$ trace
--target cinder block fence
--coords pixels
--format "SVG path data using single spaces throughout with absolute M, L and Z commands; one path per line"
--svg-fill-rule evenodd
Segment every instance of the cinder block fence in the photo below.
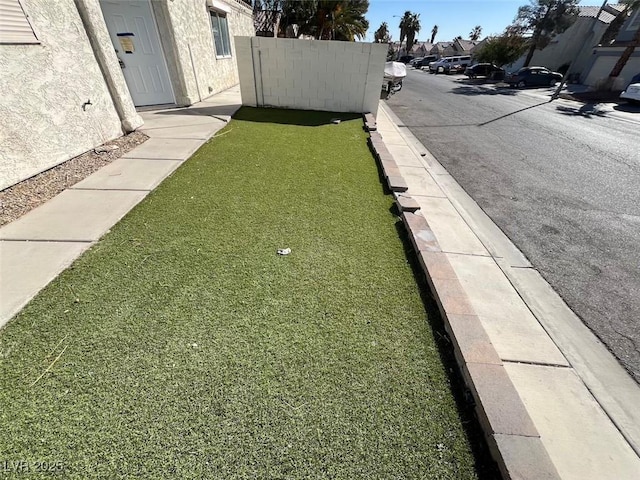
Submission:
M 387 49 L 387 44 L 290 39 L 261 37 L 235 37 L 235 43 L 243 105 L 343 112 L 377 112 L 383 78 Z

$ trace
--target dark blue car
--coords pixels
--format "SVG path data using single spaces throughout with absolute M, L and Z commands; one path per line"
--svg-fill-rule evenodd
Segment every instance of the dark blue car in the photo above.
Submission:
M 524 67 L 517 71 L 506 76 L 505 81 L 507 83 L 512 87 L 516 86 L 522 88 L 532 86 L 553 86 L 563 78 L 562 74 L 556 72 L 552 72 L 546 68 L 542 67 Z

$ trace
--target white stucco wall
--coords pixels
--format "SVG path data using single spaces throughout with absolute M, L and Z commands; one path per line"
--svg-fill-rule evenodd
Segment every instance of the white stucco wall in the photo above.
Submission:
M 243 105 L 263 106 L 343 112 L 377 112 L 384 72 L 384 66 L 388 45 L 381 44 L 257 37 L 235 37 Z
M 597 57 L 586 78 L 583 83 L 592 87 L 598 88 L 606 82 L 611 71 L 625 48 L 620 47 L 615 49 L 611 48 L 606 49 L 611 53 L 615 53 L 615 55 L 602 55 Z M 623 90 L 629 83 L 632 77 L 640 72 L 640 57 L 631 57 L 620 74 L 615 80 L 612 89 L 615 90 Z
M 227 15 L 232 54 L 230 58 L 217 58 L 215 50 L 209 11 L 205 0 L 186 0 L 163 2 L 153 0 L 154 13 L 160 18 L 159 27 L 161 35 L 170 35 L 173 41 L 163 41 L 163 45 L 168 62 L 174 62 L 170 69 L 178 103 L 184 105 L 193 103 L 238 84 L 238 74 L 236 60 L 236 52 L 233 36 L 238 35 L 254 35 L 252 11 L 247 6 L 233 0 L 219 0 L 229 8 Z
M 23 4 L 41 42 L 39 45 L 0 45 L 0 190 L 67 160 L 122 134 L 120 120 L 91 47 L 77 9 L 73 0 L 23 0 Z M 83 103 L 89 100 L 91 104 L 83 108 Z
M 536 66 L 544 66 L 553 70 L 556 70 L 565 64 L 572 62 L 583 47 L 586 40 L 593 41 L 593 36 L 589 33 L 593 24 L 593 19 L 586 17 L 578 17 L 573 25 L 564 32 L 554 37 L 550 44 L 542 50 L 536 50 L 529 65 Z M 599 22 L 596 26 L 599 35 L 598 40 L 604 32 L 603 25 L 606 29 L 606 24 Z

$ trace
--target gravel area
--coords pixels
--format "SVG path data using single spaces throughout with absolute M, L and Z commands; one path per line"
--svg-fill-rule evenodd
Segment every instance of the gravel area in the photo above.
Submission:
M 17 219 L 90 175 L 104 166 L 120 157 L 137 146 L 145 142 L 148 138 L 143 132 L 133 132 L 127 135 L 115 139 L 72 159 L 12 186 L 0 192 L 0 227 Z

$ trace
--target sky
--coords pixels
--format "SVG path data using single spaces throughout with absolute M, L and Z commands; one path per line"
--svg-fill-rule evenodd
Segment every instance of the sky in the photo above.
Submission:
M 378 29 L 382 22 L 387 22 L 393 42 L 399 40 L 399 24 L 400 18 L 395 18 L 394 14 L 400 17 L 408 10 L 420 14 L 421 29 L 417 36 L 419 41 L 430 41 L 431 31 L 434 25 L 438 25 L 438 32 L 435 41 L 451 41 L 459 35 L 466 39 L 474 26 L 478 25 L 482 27 L 482 37 L 502 33 L 507 26 L 513 22 L 519 6 L 529 4 L 528 0 L 370 0 L 369 10 L 366 17 L 369 22 L 369 28 L 365 41 L 370 42 L 374 41 L 374 32 Z M 591 2 L 582 0 L 584 4 L 596 4 L 598 0 Z

